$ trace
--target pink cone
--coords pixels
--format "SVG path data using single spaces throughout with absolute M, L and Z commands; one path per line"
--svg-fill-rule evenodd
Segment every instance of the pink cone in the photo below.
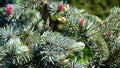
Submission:
M 81 18 L 79 23 L 81 27 L 84 27 L 85 21 L 84 17 Z
M 5 10 L 6 14 L 9 16 L 11 13 L 12 9 L 12 5 L 10 4 L 8 4 Z
M 57 12 L 59 12 L 63 10 L 64 6 L 64 4 L 59 4 L 57 10 Z

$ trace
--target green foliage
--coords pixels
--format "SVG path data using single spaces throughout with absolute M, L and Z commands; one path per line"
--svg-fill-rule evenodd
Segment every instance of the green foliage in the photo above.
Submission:
M 105 19 L 103 20 L 98 17 L 94 15 L 90 14 L 83 9 L 80 9 L 73 7 L 66 3 L 64 3 L 64 7 L 62 11 L 58 12 L 55 11 L 58 9 L 58 4 L 62 3 L 61 1 L 45 0 L 16 0 L 16 4 L 12 4 L 14 10 L 12 12 L 8 17 L 5 13 L 5 12 L 1 11 L 1 15 L 0 30 L 0 67 L 3 68 L 14 68 L 12 67 L 19 68 L 71 68 L 69 67 L 76 68 L 86 68 L 90 67 L 90 68 L 94 67 L 98 68 L 103 67 L 115 67 L 119 66 L 120 52 L 120 42 L 119 44 L 120 38 L 120 18 L 119 14 L 120 12 L 120 8 L 118 7 L 114 7 L 111 11 L 110 15 Z M 93 2 L 94 3 L 92 0 L 91 3 Z

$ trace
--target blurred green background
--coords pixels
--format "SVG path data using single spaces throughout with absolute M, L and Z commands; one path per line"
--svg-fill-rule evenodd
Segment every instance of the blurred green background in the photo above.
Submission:
M 68 1 L 70 4 L 79 8 L 82 8 L 86 10 L 90 13 L 94 14 L 102 18 L 104 18 L 108 16 L 111 8 L 112 8 L 116 6 L 120 6 L 120 0 L 68 0 Z

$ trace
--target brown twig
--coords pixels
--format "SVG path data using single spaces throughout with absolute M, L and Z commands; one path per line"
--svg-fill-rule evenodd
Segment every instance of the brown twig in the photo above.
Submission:
M 49 5 L 48 6 L 47 0 L 43 0 L 42 5 L 43 9 L 42 10 L 42 16 L 44 20 L 44 23 L 48 28 L 50 23 L 49 21 L 49 18 L 50 14 L 48 9 Z

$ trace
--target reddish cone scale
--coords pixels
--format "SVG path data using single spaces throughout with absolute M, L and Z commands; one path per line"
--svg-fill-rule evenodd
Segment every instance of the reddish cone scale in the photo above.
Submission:
M 64 8 L 64 4 L 59 4 L 57 10 L 57 12 L 61 12 Z
M 84 17 L 81 18 L 79 23 L 81 27 L 84 27 L 85 21 Z
M 106 30 L 105 35 L 110 36 L 112 35 L 112 32 L 111 31 L 107 31 Z
M 11 13 L 12 9 L 12 5 L 10 4 L 8 4 L 5 10 L 7 15 L 9 16 Z

